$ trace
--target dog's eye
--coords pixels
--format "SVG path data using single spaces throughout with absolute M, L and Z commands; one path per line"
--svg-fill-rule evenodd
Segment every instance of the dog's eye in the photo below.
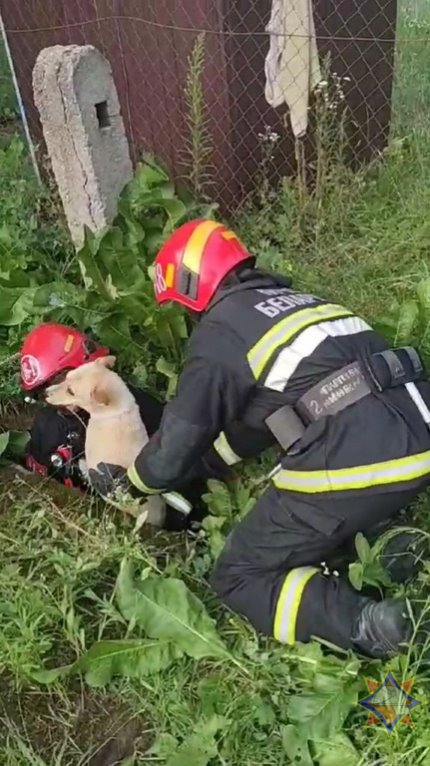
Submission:
M 74 396 L 75 395 L 73 390 L 72 390 L 70 386 L 67 387 L 67 392 L 70 396 Z

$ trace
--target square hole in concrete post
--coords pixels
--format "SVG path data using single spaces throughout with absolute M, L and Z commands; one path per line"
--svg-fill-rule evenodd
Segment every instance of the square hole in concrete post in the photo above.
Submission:
M 95 104 L 96 113 L 99 126 L 100 129 L 110 127 L 111 124 L 110 120 L 108 108 L 108 103 L 106 100 Z

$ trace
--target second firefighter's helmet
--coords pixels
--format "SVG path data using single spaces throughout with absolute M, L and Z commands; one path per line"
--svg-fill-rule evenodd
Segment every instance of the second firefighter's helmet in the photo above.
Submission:
M 194 220 L 179 227 L 166 242 L 156 257 L 155 261 L 154 286 L 156 299 L 159 304 L 169 301 L 174 301 L 197 312 L 202 312 L 207 308 L 220 284 L 230 271 L 243 262 L 254 259 L 235 234 L 224 225 L 211 220 Z

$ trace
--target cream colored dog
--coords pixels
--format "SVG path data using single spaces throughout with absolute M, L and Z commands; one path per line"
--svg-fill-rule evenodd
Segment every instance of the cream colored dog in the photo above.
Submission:
M 127 468 L 133 464 L 137 456 L 148 441 L 148 434 L 140 416 L 139 408 L 133 396 L 120 376 L 111 369 L 115 363 L 115 356 L 105 356 L 67 373 L 63 382 L 47 387 L 46 400 L 53 405 L 84 409 L 90 416 L 86 431 L 85 450 L 86 471 L 96 468 L 99 463 L 111 464 Z M 146 520 L 156 526 L 162 526 L 165 515 L 165 503 L 160 495 L 149 497 L 142 509 L 148 512 Z

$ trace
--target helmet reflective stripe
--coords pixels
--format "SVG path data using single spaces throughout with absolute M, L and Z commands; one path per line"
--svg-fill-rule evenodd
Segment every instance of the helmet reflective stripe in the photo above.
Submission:
M 74 341 L 74 336 L 71 334 L 69 334 L 65 342 L 64 349 L 64 350 L 67 354 L 71 349 L 73 345 Z
M 285 580 L 278 599 L 275 616 L 274 627 L 274 635 L 275 639 L 282 643 L 291 644 L 295 644 L 295 638 L 297 617 L 304 589 L 311 577 L 318 573 L 320 570 L 314 567 L 307 566 L 296 568 L 290 571 Z
M 315 324 L 324 319 L 333 319 L 352 315 L 352 312 L 340 306 L 333 304 L 324 305 L 300 310 L 285 318 L 273 326 L 250 350 L 247 356 L 249 364 L 256 379 L 259 379 L 267 363 L 278 348 L 283 345 L 287 344 L 290 339 L 310 325 Z
M 360 318 L 353 316 L 332 321 L 326 320 L 303 330 L 290 344 L 281 350 L 265 379 L 265 387 L 282 392 L 286 386 L 301 362 L 312 355 L 321 343 L 329 337 L 337 337 L 354 335 L 371 330 L 370 326 Z
M 344 491 L 356 489 L 364 489 L 382 485 L 402 483 L 415 480 L 430 474 L 430 451 L 373 464 L 341 469 L 300 471 L 283 469 L 274 476 L 273 483 L 278 489 L 294 491 L 302 493 L 319 493 L 335 491 Z
M 168 263 L 166 268 L 166 272 L 165 279 L 166 287 L 169 288 L 173 287 L 174 283 L 175 273 L 175 268 L 174 264 L 170 263 Z
M 190 270 L 197 276 L 200 272 L 200 267 L 205 247 L 211 234 L 217 229 L 223 228 L 223 225 L 212 221 L 205 221 L 198 225 L 190 237 L 186 245 L 182 258 L 182 266 Z

